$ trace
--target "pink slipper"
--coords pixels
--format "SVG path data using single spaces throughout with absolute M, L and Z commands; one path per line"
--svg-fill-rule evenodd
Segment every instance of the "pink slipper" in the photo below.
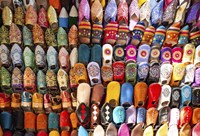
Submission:
M 129 25 L 129 30 L 131 30 L 131 32 L 139 20 L 140 12 L 140 10 L 138 4 L 138 0 L 132 0 L 132 1 L 129 7 L 129 13 L 130 17 L 129 15 L 130 20 Z

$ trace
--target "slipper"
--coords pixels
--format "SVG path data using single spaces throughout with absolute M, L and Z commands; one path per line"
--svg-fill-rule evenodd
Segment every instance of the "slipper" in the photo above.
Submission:
M 163 47 L 161 50 L 161 52 L 160 59 L 162 63 L 171 63 L 172 57 L 171 48 L 169 47 Z
M 133 45 L 138 46 L 140 43 L 142 39 L 145 29 L 145 24 L 142 22 L 138 22 L 135 26 L 132 33 L 133 33 L 131 41 L 131 45 Z
M 57 38 L 58 48 L 64 47 L 68 49 L 69 49 L 68 40 L 67 36 L 68 38 L 66 31 L 63 29 L 65 28 L 59 27 L 57 35 Z
M 11 44 L 15 44 L 15 43 L 20 45 L 22 41 L 22 35 L 20 30 L 16 24 L 12 23 L 10 27 L 9 35 L 10 43 Z
M 78 50 L 78 62 L 83 64 L 86 65 L 89 63 L 90 57 L 90 49 L 88 45 L 84 44 L 80 44 Z
M 49 136 L 60 136 L 60 132 L 59 134 L 58 130 L 52 130 L 51 132 L 50 130 Z
M 163 136 L 168 134 L 168 124 L 166 123 L 164 124 L 157 130 L 156 135 L 157 136 Z
M 156 62 L 154 62 L 150 63 L 150 65 L 149 72 L 147 80 L 148 84 L 154 83 L 158 83 L 160 78 L 160 64 Z
M 170 125 L 168 132 L 168 136 L 170 135 L 179 136 L 179 131 L 177 125 L 172 125 L 171 127 Z
M 155 32 L 155 28 L 153 26 L 149 26 L 145 29 L 144 34 L 142 38 L 142 40 L 140 44 L 143 45 L 144 44 L 151 45 L 152 42 L 154 37 Z
M 150 125 L 151 126 L 147 126 L 144 130 L 143 136 L 154 136 L 154 131 L 152 126 Z
M 0 54 L 1 54 L 0 58 L 1 66 L 5 66 L 4 67 L 8 68 L 12 65 L 11 64 L 10 60 L 11 62 L 10 57 L 10 52 L 7 46 L 3 44 L 1 45 L 0 46 Z
M 25 68 L 25 69 L 23 77 L 24 90 L 31 93 L 35 93 L 36 91 L 36 77 L 34 71 L 29 67 Z
M 47 92 L 46 83 L 46 76 L 43 71 L 39 70 L 37 73 L 37 89 L 40 94 L 45 94 Z
M 147 106 L 147 110 L 152 107 L 155 107 L 155 109 L 158 105 L 159 100 L 161 93 L 161 85 L 157 83 L 153 83 L 149 85 L 148 92 L 148 99 Z
M 173 64 L 173 71 L 170 83 L 170 86 L 174 87 L 178 87 L 185 74 L 185 67 L 186 67 L 184 63 L 175 63 L 177 64 Z
M 151 22 L 152 26 L 157 26 L 161 24 L 162 20 L 163 10 L 164 0 L 162 0 L 158 2 L 151 10 Z M 151 7 L 152 2 L 151 0 L 150 5 Z M 152 0 L 154 1 L 156 0 Z
M 199 100 L 200 96 L 199 98 L 200 88 L 198 87 L 193 87 L 192 96 L 192 105 L 195 106 L 199 106 L 200 104 L 200 102 Z
M 62 108 L 66 110 L 70 113 L 73 111 L 72 106 L 72 102 L 71 98 L 70 93 L 66 91 L 62 91 L 61 93 L 62 103 Z
M 65 8 L 66 7 L 62 7 L 61 11 L 60 12 L 58 22 L 59 20 L 59 27 L 64 27 L 62 28 L 68 29 L 68 17 L 69 17 L 67 12 Z
M 132 62 L 136 62 L 137 48 L 135 45 L 128 45 L 125 50 L 126 50 L 126 58 L 125 56 L 126 60 L 126 63 Z
M 57 42 L 56 37 L 52 29 L 51 28 L 47 28 L 45 32 L 45 41 L 48 47 L 51 46 L 55 48 L 57 48 Z
M 89 44 L 90 43 L 91 35 L 91 25 L 89 21 L 90 20 L 86 20 L 85 17 L 80 23 L 79 21 L 78 29 L 79 27 L 78 38 L 80 43 L 85 44 Z M 81 0 L 83 1 L 85 0 Z
M 11 105 L 11 99 L 10 95 L 3 92 L 0 93 L 0 98 L 2 101 L 0 103 L 0 108 L 5 109 L 3 110 L 7 110 L 10 109 Z
M 146 122 L 146 109 L 142 107 L 140 107 L 137 109 L 137 113 L 136 124 L 141 124 L 143 126 Z
M 94 44 L 94 46 L 92 46 L 90 56 L 90 61 L 97 62 L 101 68 L 102 62 L 102 48 L 100 44 Z
M 161 62 L 160 61 L 160 53 L 161 55 L 159 46 L 157 46 L 154 44 L 151 48 L 149 60 L 150 64 L 153 64 Z
M 52 113 L 52 109 L 51 96 L 52 98 L 51 94 L 44 94 L 44 109 L 46 114 L 50 113 L 51 111 Z
M 21 94 L 19 93 L 12 93 L 11 98 L 12 102 L 11 100 L 11 108 L 13 108 L 15 110 L 19 110 L 21 107 Z M 23 114 L 22 113 L 22 115 L 23 115 Z M 23 130 L 23 127 L 22 128 Z
M 185 135 L 190 136 L 192 133 L 192 129 L 190 125 L 191 124 L 186 123 L 188 124 L 186 124 L 183 126 L 182 127 L 180 130 L 179 135 L 180 136 L 187 136 Z
M 136 121 L 136 109 L 133 105 L 129 107 L 128 108 L 126 111 L 126 118 L 125 122 L 131 129 L 134 125 L 135 127 Z
M 48 119 L 48 129 L 49 131 L 54 130 L 58 130 L 59 126 L 59 114 L 52 112 L 50 114 L 49 112 Z
M 37 13 L 33 6 L 34 5 L 30 5 L 30 7 L 29 5 L 26 11 L 25 22 L 25 26 L 26 24 L 28 28 L 32 30 L 32 28 L 36 23 L 37 25 L 37 17 L 38 19 Z
M 183 49 L 183 52 L 182 63 L 185 63 L 187 65 L 188 64 L 192 64 L 194 59 L 195 50 L 195 46 L 192 44 L 186 44 Z
M 77 116 L 75 112 L 72 112 L 70 115 L 70 120 L 72 129 L 76 130 L 78 126 L 78 120 Z
M 113 81 L 113 70 L 111 66 L 110 66 L 104 65 L 106 66 L 102 66 L 101 69 L 101 75 L 103 82 L 104 85 L 106 86 L 109 82 Z
M 146 81 L 146 80 L 148 76 L 149 70 L 149 64 L 145 62 L 140 62 L 142 63 L 138 64 L 138 70 L 137 68 L 138 72 L 137 70 L 138 76 L 138 81 Z
M 100 44 L 102 38 L 103 32 L 103 28 L 102 23 L 101 25 L 98 21 L 96 24 L 95 22 L 92 26 L 92 35 L 91 33 L 92 39 L 91 38 L 92 42 L 92 43 L 96 44 Z
M 159 110 L 164 107 L 168 107 L 170 103 L 171 95 L 171 87 L 168 85 L 163 85 L 162 88 L 159 100 L 158 104 L 158 108 L 157 109 Z
M 132 104 L 133 106 L 133 88 L 132 84 L 128 83 L 123 83 L 121 87 L 120 96 L 120 105 L 125 107 L 126 108 L 131 106 Z
M 194 64 L 190 64 L 186 66 L 185 71 L 185 75 L 183 80 L 183 84 L 191 85 L 191 84 L 194 80 L 195 72 L 195 68 Z
M 2 15 L 3 24 L 6 26 L 10 27 L 12 23 L 13 18 L 13 14 L 11 10 L 8 6 L 7 6 L 3 8 Z M 27 14 L 29 13 L 28 11 Z M 33 16 L 35 15 L 34 13 Z
M 15 130 L 23 130 L 24 126 L 24 111 L 21 109 L 20 109 L 16 111 L 13 111 L 12 115 L 13 121 L 13 126 Z
M 126 123 L 123 123 L 120 127 L 118 131 L 118 136 L 122 136 L 127 135 L 125 136 L 130 136 L 129 130 L 130 132 L 129 128 Z
M 94 130 L 94 131 L 93 135 L 96 136 L 104 136 L 105 134 L 105 132 L 102 126 L 101 125 L 97 125 L 97 126 Z
M 83 19 L 90 20 L 90 6 L 87 0 L 81 0 L 78 8 L 79 10 L 78 11 L 79 23 L 83 21 Z
M 171 100 L 170 107 L 175 108 L 179 108 L 181 99 L 181 89 L 178 87 L 174 87 L 176 88 L 172 88 L 171 94 L 171 98 L 170 102 Z
M 116 44 L 125 45 L 126 45 L 129 39 L 129 29 L 127 24 L 123 23 L 124 24 L 119 25 L 117 36 Z
M 189 36 L 190 40 L 190 44 L 191 42 L 196 48 L 199 44 L 200 46 L 200 39 L 199 41 L 200 35 L 200 29 L 199 31 L 198 27 L 193 27 L 190 31 Z
M 171 109 L 169 108 L 171 107 L 164 107 L 159 110 L 159 115 L 158 119 L 159 125 L 169 124 L 168 123 L 170 118 L 169 115 Z M 159 131 L 159 130 L 158 129 L 158 131 Z
M 178 22 L 173 24 L 167 29 L 166 33 L 166 37 L 165 40 L 163 44 L 163 47 L 168 47 L 172 48 L 174 46 L 178 43 L 178 41 L 180 30 L 180 22 Z
M 199 6 L 200 8 L 200 2 L 197 2 L 193 4 L 190 8 L 187 13 L 187 17 L 186 18 L 185 23 L 191 25 L 192 26 L 196 24 L 198 16 L 200 10 Z
M 81 103 L 84 103 L 88 108 L 90 104 L 90 94 L 91 92 L 90 85 L 86 83 L 83 83 L 79 84 L 79 85 L 77 89 L 77 109 Z M 84 98 L 82 97 L 84 94 L 85 97 Z
M 127 0 L 123 0 L 121 1 L 120 1 L 119 5 L 118 3 L 117 15 L 118 24 L 124 24 L 128 25 L 128 5 L 126 1 Z
M 57 59 L 58 55 L 58 54 L 56 50 L 53 46 L 49 46 L 48 50 L 47 51 L 47 55 L 46 53 L 47 59 L 48 69 L 55 71 L 59 70 L 58 69 L 58 57 Z
M 43 113 L 43 95 L 39 93 L 34 93 L 32 97 L 32 108 L 36 114 Z
M 164 6 L 163 8 L 165 11 L 168 6 L 173 0 L 164 0 Z
M 72 69 L 77 62 L 78 64 L 78 52 L 77 48 L 73 48 L 70 54 L 70 59 L 69 57 L 70 61 L 70 65 Z
M 72 26 L 69 31 L 68 36 L 69 44 L 69 48 L 72 49 L 78 46 L 78 29 L 76 25 L 72 25 Z
M 162 65 L 161 63 L 160 72 L 160 81 L 162 85 L 166 84 L 170 84 L 168 83 L 170 82 L 173 70 L 173 66 L 172 65 L 167 63 L 163 63 Z
M 103 59 L 102 57 L 103 61 L 103 66 L 106 65 L 110 65 L 111 66 L 112 65 L 113 51 L 113 47 L 109 44 L 104 44 L 102 48 L 102 53 Z
M 103 8 L 99 0 L 94 0 L 93 4 L 91 6 L 91 19 L 93 23 L 97 23 L 102 24 L 103 20 Z
M 43 6 L 37 9 L 39 10 L 38 14 L 38 17 L 37 22 L 39 25 L 41 27 L 45 29 L 47 29 L 49 26 L 49 24 L 46 10 L 47 6 L 46 8 Z
M 76 112 L 78 119 L 79 122 L 78 122 L 81 127 L 84 126 L 82 127 L 89 128 L 90 120 L 90 115 L 91 117 L 90 112 L 90 108 L 88 106 L 87 107 L 85 103 L 80 103 L 80 104 L 77 108 Z M 81 136 L 83 134 L 82 132 Z
M 143 63 L 148 63 L 149 58 L 150 54 L 151 47 L 147 44 L 141 44 L 143 45 L 139 46 L 137 56 L 137 62 L 138 64 Z
M 173 23 L 175 16 L 178 4 L 178 0 L 167 0 L 170 1 L 168 5 L 166 7 L 166 2 L 164 6 L 164 11 L 162 17 L 162 24 L 167 25 L 169 25 Z
M 176 12 L 175 19 L 174 18 L 174 23 L 179 22 L 180 22 L 182 26 L 183 24 L 185 19 L 185 15 L 187 11 L 186 9 L 188 5 L 188 2 L 186 1 L 182 3 L 181 3 L 178 8 Z
M 78 6 L 77 8 L 73 5 L 71 8 L 71 9 L 69 13 L 69 27 L 70 29 L 73 25 L 77 26 L 78 24 L 78 11 L 77 10 Z
M 39 45 L 38 44 L 35 48 L 35 60 L 36 66 L 38 70 L 45 70 L 47 66 L 46 65 L 46 55 L 44 49 Z
M 25 21 L 25 15 L 24 10 L 22 6 L 20 6 L 16 8 L 14 15 L 14 23 L 19 26 L 22 27 L 24 25 Z
M 117 22 L 112 21 L 110 22 L 106 25 L 106 26 L 104 30 L 104 42 L 102 43 L 106 43 L 109 44 L 114 45 L 117 39 L 118 26 L 119 26 Z
M 124 62 L 121 62 L 117 61 L 119 62 L 115 62 L 112 64 L 113 70 L 113 77 L 114 81 L 117 81 L 121 83 L 119 84 L 123 84 L 124 83 L 125 71 L 125 66 Z
M 90 85 L 93 86 L 97 84 L 100 84 L 101 83 L 101 79 L 100 68 L 98 64 L 99 63 L 94 62 L 90 62 L 87 66 L 87 70 L 90 81 Z
M 133 128 L 131 132 L 131 136 L 143 136 L 143 131 L 144 133 L 143 127 L 141 123 L 138 124 Z
M 193 111 L 192 120 L 192 124 L 195 125 L 199 123 L 199 118 L 200 120 L 199 116 L 200 112 L 200 108 L 194 108 Z
M 36 114 L 32 113 L 34 112 L 28 111 L 30 112 L 24 112 L 24 129 L 28 132 L 35 132 L 36 128 L 35 124 L 36 122 Z
M 65 49 L 67 48 L 61 47 L 59 52 L 58 57 L 60 68 L 64 69 L 66 72 L 69 72 L 70 68 L 70 62 L 69 58 L 70 58 L 68 51 Z
M 166 27 L 161 25 L 156 29 L 155 34 L 152 42 L 152 46 L 153 45 L 161 47 L 162 46 L 165 39 L 166 31 Z
M 149 24 L 150 22 L 150 13 L 151 15 L 150 6 L 150 2 L 145 0 L 146 2 L 141 6 L 140 11 L 140 21 L 143 22 L 144 22 L 146 28 Z
M 189 106 L 191 102 L 192 94 L 192 90 L 190 86 L 188 85 L 184 85 L 181 89 L 181 98 L 180 109 L 185 106 Z
M 39 45 L 38 44 L 43 47 L 44 50 L 46 48 L 44 44 L 45 42 L 44 37 L 44 33 L 41 27 L 37 24 L 36 23 L 33 27 L 32 33 L 33 35 L 33 41 L 35 45 Z
M 192 118 L 192 115 L 193 111 L 191 107 L 189 106 L 183 106 L 185 107 L 181 108 L 180 113 L 180 120 L 179 127 L 182 128 L 183 128 L 185 124 L 189 124 Z
M 31 111 L 32 105 L 32 94 L 28 92 L 24 91 L 21 96 L 21 108 L 25 111 Z
M 105 7 L 104 20 L 104 25 L 106 26 L 109 22 L 113 22 L 116 21 L 117 11 L 117 5 L 115 0 L 110 0 L 107 4 L 106 9 Z
M 196 68 L 195 70 L 194 81 L 192 85 L 192 87 L 198 87 L 200 83 L 199 77 L 200 69 L 200 68 Z
M 132 84 L 132 85 L 136 85 L 135 84 L 137 80 L 136 77 L 137 79 L 137 64 L 133 62 L 130 62 L 126 64 L 125 71 L 125 78 L 126 82 L 128 82 Z
M 49 69 L 48 71 L 47 69 L 46 75 L 47 89 L 47 93 L 52 95 L 53 96 L 61 94 L 60 93 L 60 92 L 58 88 L 57 80 L 56 75 L 54 71 Z
M 41 113 L 37 115 L 37 117 L 36 121 L 37 119 L 36 123 L 36 127 L 37 131 L 47 131 L 48 124 L 47 120 L 48 122 L 48 116 L 46 114 L 42 113 Z
M 69 131 L 71 126 L 69 125 L 71 125 L 70 120 L 70 113 L 69 113 L 65 110 L 63 110 L 60 114 L 59 125 L 63 133 L 64 130 Z
M 55 32 L 56 32 L 58 28 L 58 22 L 57 15 L 56 11 L 54 7 L 50 5 L 47 11 L 47 15 L 50 26 L 54 33 Z
M 157 121 L 159 112 L 158 111 L 155 107 L 152 107 L 148 109 L 146 113 L 146 125 L 149 126 L 149 125 L 153 127 L 155 126 Z
M 91 99 L 91 103 L 94 104 L 100 105 L 103 97 L 104 95 L 104 86 L 102 84 L 98 84 L 94 86 L 93 89 Z
M 137 107 L 144 107 L 146 103 L 147 99 L 148 85 L 144 82 L 140 82 L 136 83 L 136 84 L 134 88 L 134 103 L 136 104 L 133 104 Z
M 125 120 L 125 110 L 123 106 L 116 106 L 113 111 L 113 121 L 115 124 L 118 129 L 124 122 Z
M 62 100 L 60 95 L 56 95 L 52 97 L 51 98 L 52 108 L 53 112 L 60 113 L 62 110 Z
M 169 114 L 170 117 L 169 126 L 176 125 L 178 125 L 180 116 L 180 112 L 178 108 L 172 108 L 170 111 L 170 116 Z
M 112 106 L 108 103 L 105 103 L 101 108 L 101 113 L 100 111 L 101 115 L 101 123 L 104 127 L 107 126 L 108 126 L 108 128 L 109 130 L 109 127 L 113 127 L 111 125 L 111 124 L 113 120 L 113 107 L 110 107 Z M 110 129 L 114 130 L 113 129 L 115 130 L 117 128 L 110 128 Z M 106 133 L 110 133 L 111 132 L 107 132 L 108 130 L 106 132 Z M 113 123 L 112 125 L 115 126 Z
M 33 48 L 34 47 L 32 33 L 28 27 L 24 26 L 23 27 L 22 33 L 23 35 L 23 42 L 24 46 L 29 46 L 27 47 Z
M 86 129 L 82 126 L 80 126 L 78 130 L 78 136 L 89 136 L 89 135 Z
M 138 5 L 138 1 L 136 0 L 132 0 L 132 1 L 129 7 L 129 19 L 130 17 L 129 26 L 129 30 L 132 31 L 133 31 L 133 30 L 135 26 L 139 20 L 140 14 L 140 10 Z
M 69 87 L 68 85 L 69 79 L 68 74 L 66 73 L 67 72 L 62 69 L 59 69 L 57 73 L 57 81 L 59 86 L 59 90 L 62 91 L 68 91 Z
M 173 64 L 177 63 L 181 63 L 182 62 L 183 50 L 181 47 L 175 47 L 171 50 L 172 52 L 172 62 Z
M 109 124 L 106 130 L 106 135 L 115 136 L 117 136 L 117 129 L 113 123 L 109 123 Z
M 8 45 L 10 43 L 9 36 L 9 30 L 6 26 L 2 25 L 0 28 L 0 43 L 3 44 Z
M 113 48 L 113 56 L 115 61 L 123 61 L 125 56 L 125 54 L 124 47 L 119 44 L 117 46 L 116 44 Z
M 90 128 L 94 129 L 95 127 L 95 129 L 99 126 L 100 122 L 100 110 L 97 104 L 92 104 L 91 109 L 91 117 L 90 122 L 91 122 L 90 124 Z M 95 130 L 97 131 L 99 131 L 102 132 L 100 130 Z M 96 133 L 98 132 L 94 132 Z
M 119 105 L 120 91 L 120 83 L 116 81 L 113 81 L 111 82 L 107 85 L 106 98 L 105 102 L 110 104 L 110 106 L 114 108 L 115 107 Z
M 23 75 L 21 71 L 18 67 L 15 67 L 12 72 L 12 81 L 11 81 L 13 92 L 18 93 L 22 93 L 24 89 L 23 86 Z
M 199 131 L 200 127 L 200 123 L 199 123 L 195 125 L 192 130 L 192 135 L 194 136 L 198 136 L 200 133 Z
M 24 63 L 25 67 L 29 67 L 33 70 L 35 70 L 36 67 L 35 64 L 34 60 L 35 56 L 31 49 L 27 47 L 26 46 L 23 53 Z
M 78 83 L 76 81 L 74 68 L 71 68 L 69 72 L 69 77 L 70 85 L 70 89 L 75 90 L 76 90 L 76 89 L 78 85 Z

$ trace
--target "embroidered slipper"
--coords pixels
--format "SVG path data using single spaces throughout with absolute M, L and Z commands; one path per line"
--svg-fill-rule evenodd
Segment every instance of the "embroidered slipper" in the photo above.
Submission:
M 103 61 L 103 65 L 112 65 L 113 51 L 113 47 L 109 44 L 104 44 L 102 50 Z
M 20 45 L 22 41 L 22 35 L 20 30 L 16 24 L 12 23 L 10 27 L 9 35 L 10 43 L 11 44 L 15 44 L 16 43 Z
M 88 75 L 90 80 L 90 84 L 93 86 L 97 84 L 101 83 L 101 81 L 100 68 L 98 64 L 99 63 L 94 62 L 90 62 L 87 66 Z
M 155 45 L 161 47 L 162 46 L 165 39 L 166 31 L 166 27 L 161 25 L 156 29 L 155 33 L 152 43 L 152 45 Z
M 31 6 L 28 6 L 26 13 L 25 19 L 25 23 L 29 29 L 30 28 L 32 31 L 32 27 L 36 24 L 37 24 L 37 17 L 38 19 L 37 13 L 33 6 L 34 5 L 29 5 Z
M 49 46 L 48 50 L 47 51 L 47 55 L 46 53 L 47 57 L 48 68 L 52 70 L 57 71 L 58 69 L 58 57 L 57 59 L 58 55 L 58 54 L 56 50 L 53 46 Z
M 173 64 L 177 63 L 181 63 L 182 61 L 183 51 L 181 47 L 175 47 L 171 50 L 172 52 L 172 62 Z
M 103 20 L 103 8 L 99 0 L 94 0 L 93 4 L 91 6 L 91 18 L 93 23 L 98 24 L 96 23 L 102 24 Z
M 38 70 L 45 70 L 47 66 L 46 65 L 46 55 L 44 49 L 39 45 L 38 44 L 35 48 L 35 63 Z
M 32 99 L 32 108 L 36 114 L 43 113 L 44 112 L 43 109 L 43 95 L 39 93 L 34 93 Z
M 128 25 L 124 23 L 124 24 L 119 25 L 117 36 L 116 44 L 125 45 L 126 45 L 127 41 L 128 43 L 129 37 L 129 30 Z
M 63 29 L 65 28 L 59 27 L 57 35 L 57 41 L 59 50 L 61 47 L 66 47 L 64 48 L 69 49 L 68 41 L 68 37 L 66 31 Z
M 146 80 L 148 76 L 149 70 L 149 64 L 145 62 L 140 62 L 142 63 L 138 64 L 138 72 L 137 70 L 138 76 L 138 81 L 146 81 Z
M 51 112 L 52 112 L 52 110 L 51 97 L 52 97 L 51 94 L 44 94 L 44 105 L 45 113 L 47 114 Z
M 117 11 L 117 5 L 115 0 L 110 0 L 107 5 L 105 9 L 104 18 L 104 23 L 105 27 L 109 22 L 113 22 L 116 21 Z
M 25 21 L 25 15 L 24 10 L 22 6 L 20 6 L 16 8 L 14 15 L 14 23 L 19 26 L 22 27 L 24 25 Z
M 0 100 L 1 100 L 0 104 L 0 108 L 5 109 L 3 110 L 7 110 L 10 109 L 11 105 L 11 99 L 10 95 L 2 92 L 0 94 Z
M 92 37 L 91 41 L 92 39 L 92 43 L 100 44 L 102 38 L 103 32 L 103 28 L 102 23 L 101 25 L 98 21 L 96 24 L 95 22 L 92 26 L 92 35 L 91 35 Z
M 35 56 L 31 49 L 27 47 L 24 49 L 23 55 L 25 68 L 26 67 L 29 67 L 34 70 L 35 70 L 36 67 L 35 64 L 34 60 Z
M 90 43 L 91 35 L 91 25 L 89 21 L 90 20 L 88 20 L 84 18 L 80 23 L 79 21 L 79 25 L 78 28 L 79 26 L 78 38 L 80 43 L 85 44 L 89 44 Z M 85 0 L 81 0 L 83 1 Z
M 47 89 L 47 93 L 52 95 L 53 96 L 61 94 L 60 93 L 59 89 L 58 88 L 57 80 L 56 75 L 54 72 L 55 71 L 49 70 L 47 70 L 46 75 Z
M 66 72 L 69 72 L 70 68 L 70 63 L 69 59 L 70 57 L 68 51 L 67 52 L 66 48 L 62 47 L 61 48 L 58 55 L 59 64 L 60 68 L 64 69 Z
M 6 45 L 10 43 L 9 36 L 9 30 L 6 26 L 2 25 L 0 28 L 0 43 L 2 44 L 6 44 Z
M 68 34 L 69 46 L 70 49 L 74 49 L 73 48 L 78 46 L 78 29 L 76 25 L 73 25 L 70 29 Z
M 35 0 L 23 0 L 23 2 L 25 9 L 29 9 L 28 8 L 31 4 L 33 6 L 35 10 L 37 10 L 36 5 L 36 4 Z
M 46 81 L 46 76 L 44 72 L 40 70 L 37 72 L 37 89 L 40 94 L 46 94 L 47 90 L 46 84 L 47 86 Z
M 162 63 L 171 63 L 172 58 L 172 54 L 171 49 L 170 47 L 163 47 L 161 50 L 161 52 L 160 59 Z
M 117 81 L 121 83 L 119 84 L 123 84 L 125 80 L 124 78 L 125 76 L 125 66 L 124 62 L 117 61 L 112 64 L 113 70 L 113 77 L 114 81 Z
M 137 46 L 139 45 L 142 39 L 145 29 L 145 24 L 142 22 L 138 22 L 135 26 L 132 33 L 133 34 L 131 40 L 131 44 Z
M 90 6 L 87 0 L 81 0 L 79 6 L 78 10 L 79 9 L 78 11 L 79 23 L 82 21 L 84 20 L 82 19 L 90 20 Z
M 12 23 L 13 18 L 13 14 L 11 10 L 8 6 L 7 6 L 3 8 L 2 15 L 3 24 L 6 26 L 10 27 Z M 27 13 L 28 13 L 28 12 L 27 11 Z M 34 14 L 33 13 L 33 15 L 34 15 Z
M 106 25 L 106 26 L 104 30 L 104 42 L 102 43 L 106 43 L 109 44 L 114 45 L 117 39 L 118 26 L 119 26 L 117 22 L 112 21 L 110 22 Z
M 144 44 L 152 45 L 150 44 L 152 43 L 154 36 L 155 32 L 155 28 L 153 26 L 149 26 L 145 29 L 144 34 L 142 38 L 141 45 Z
M 130 17 L 129 26 L 129 30 L 132 31 L 133 31 L 133 30 L 135 26 L 139 20 L 140 14 L 140 10 L 138 5 L 138 1 L 136 0 L 132 0 L 132 1 L 129 7 L 129 19 Z
M 161 24 L 162 20 L 163 10 L 164 0 L 160 0 L 162 1 L 159 1 L 151 11 L 151 23 L 153 26 L 157 26 Z M 152 0 L 150 3 L 150 7 L 152 2 Z
M 57 42 L 56 37 L 52 29 L 51 28 L 47 28 L 45 32 L 45 41 L 47 45 L 47 46 L 51 46 L 55 48 L 57 48 Z
M 23 82 L 24 86 L 24 90 L 31 93 L 35 93 L 36 91 L 36 78 L 35 74 L 31 68 L 29 67 L 27 67 L 24 72 L 23 79 L 24 79 Z
M 56 12 L 59 13 L 60 13 L 61 8 L 61 4 L 60 0 L 49 0 L 49 5 L 53 7 L 54 9 L 55 7 Z
M 126 64 L 125 72 L 125 76 L 126 82 L 128 82 L 134 85 L 135 85 L 135 84 L 137 80 L 136 81 L 137 77 L 137 64 L 133 62 L 128 62 L 130 63 Z
M 121 3 L 118 4 L 117 15 L 117 19 L 119 24 L 127 24 L 128 26 L 128 5 L 126 1 L 127 0 L 123 0 L 119 2 Z
M 159 82 L 160 76 L 160 64 L 156 62 L 152 62 L 151 64 L 150 62 L 149 74 L 147 80 L 149 84 L 154 83 L 155 83 Z
M 181 98 L 180 109 L 185 106 L 189 106 L 191 102 L 192 96 L 192 88 L 188 85 L 184 85 L 181 89 Z
M 101 75 L 103 82 L 105 86 L 110 82 L 113 81 L 113 71 L 111 66 L 110 66 L 105 65 L 101 67 Z
M 183 84 L 186 84 L 191 85 L 191 84 L 194 80 L 195 69 L 195 65 L 194 64 L 190 64 L 186 66 L 184 79 L 183 80 Z
M 200 2 L 197 2 L 193 4 L 190 8 L 187 14 L 187 15 L 185 23 L 193 26 L 194 25 L 196 24 L 198 16 L 200 10 L 199 6 L 200 8 Z
M 76 90 L 76 89 L 78 85 L 78 83 L 76 81 L 74 68 L 71 68 L 69 74 L 70 88 L 70 89 L 75 90 Z
M 177 108 L 179 108 L 181 97 L 181 89 L 178 87 L 176 87 L 172 89 L 171 96 L 171 102 L 170 107 Z
M 58 112 L 59 114 L 62 110 L 62 100 L 60 94 L 58 95 L 56 95 L 51 98 L 52 100 L 51 99 L 52 104 L 52 108 L 53 112 Z M 58 119 L 58 121 L 59 121 L 59 120 Z
M 37 22 L 40 26 L 41 27 L 45 29 L 49 27 L 49 24 L 46 10 L 47 6 L 46 8 L 43 6 L 37 9 L 39 10 L 38 14 L 38 18 L 37 21 L 39 22 Z
M 159 63 L 160 61 L 160 53 L 161 55 L 159 46 L 153 45 L 151 49 L 150 54 L 149 60 L 151 67 L 152 65 L 151 64 Z
M 150 22 L 150 13 L 151 15 L 150 7 L 150 3 L 151 2 L 147 1 L 141 6 L 140 11 L 140 21 L 143 22 L 144 22 L 146 28 L 149 24 Z
M 148 63 L 149 61 L 148 62 L 149 59 L 151 47 L 147 44 L 142 44 L 140 47 L 139 45 L 137 57 L 137 62 L 138 64 L 143 63 Z
M 22 33 L 23 35 L 23 42 L 24 46 L 27 46 L 33 49 L 34 46 L 33 41 L 32 33 L 28 27 L 24 26 L 23 27 Z
M 76 63 L 74 67 L 76 81 L 78 84 L 83 83 L 88 83 L 88 77 L 87 70 L 84 64 L 80 63 Z
M 70 93 L 66 91 L 62 91 L 61 93 L 62 103 L 62 108 L 66 110 L 68 110 L 66 111 L 70 113 L 73 112 L 72 106 L 72 102 L 71 98 Z
M 56 11 L 54 7 L 50 5 L 47 11 L 47 15 L 48 19 L 51 29 L 55 32 L 57 32 L 58 26 L 58 22 L 57 15 Z
M 18 67 L 16 67 L 13 69 L 12 76 L 12 81 L 11 81 L 13 92 L 18 93 L 22 93 L 24 91 L 23 84 L 23 75 L 21 71 Z
M 45 43 L 44 37 L 44 33 L 41 27 L 37 24 L 33 26 L 32 35 L 33 33 L 33 41 L 35 45 L 39 45 L 38 44 L 44 48 L 42 49 L 46 49 L 46 47 L 44 43 Z
M 59 90 L 62 91 L 68 91 L 69 88 L 68 84 L 69 80 L 68 82 L 69 78 L 67 73 L 65 73 L 67 72 L 62 69 L 59 69 L 57 73 L 57 81 L 59 86 Z
M 169 83 L 171 79 L 173 68 L 173 66 L 172 65 L 167 63 L 163 63 L 162 65 L 161 63 L 160 72 L 160 80 L 161 84 L 169 84 Z
M 170 83 L 170 86 L 174 87 L 178 87 L 180 83 L 183 78 L 183 77 L 185 74 L 185 64 L 183 63 L 175 63 L 177 64 L 173 64 L 173 72 Z
M 162 18 L 162 24 L 167 25 L 169 25 L 173 23 L 175 16 L 178 4 L 178 0 L 168 0 L 166 1 L 170 1 L 168 5 L 166 7 L 166 3 L 165 2 L 166 9 L 164 7 L 164 10 Z
M 30 111 L 32 106 L 31 107 L 32 103 L 32 94 L 28 92 L 24 91 L 21 96 L 21 108 L 25 111 Z
M 11 66 L 10 57 L 10 52 L 8 48 L 8 47 L 3 44 L 1 45 L 0 46 L 0 54 L 1 54 L 0 58 L 1 66 L 3 66 L 7 68 L 9 68 Z
M 183 46 L 186 44 L 188 44 L 189 40 L 189 26 L 187 25 L 185 25 L 180 31 L 178 43 L 178 45 Z
M 156 109 L 160 110 L 161 108 L 169 106 L 170 102 L 171 94 L 171 87 L 168 85 L 163 85 L 162 88 L 159 100 L 158 104 L 158 108 Z

